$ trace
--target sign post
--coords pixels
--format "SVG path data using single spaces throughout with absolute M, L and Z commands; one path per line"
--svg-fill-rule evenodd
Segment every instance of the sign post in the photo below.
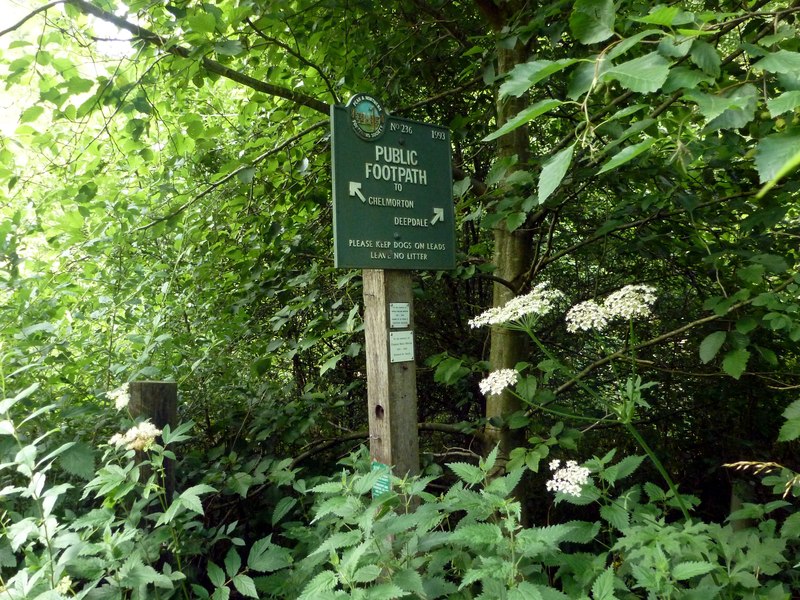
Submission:
M 356 94 L 346 106 L 331 107 L 334 248 L 335 266 L 342 268 L 362 268 L 365 312 L 370 450 L 374 470 L 385 470 L 387 474 L 372 492 L 376 495 L 386 490 L 389 473 L 401 477 L 419 472 L 419 449 L 417 425 L 416 370 L 414 355 L 413 300 L 410 270 L 424 269 L 443 270 L 455 268 L 455 235 L 451 167 L 450 137 L 448 129 L 389 116 L 377 99 L 365 94 Z

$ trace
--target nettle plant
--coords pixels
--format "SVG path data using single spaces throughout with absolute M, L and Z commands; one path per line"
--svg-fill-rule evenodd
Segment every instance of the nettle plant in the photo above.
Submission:
M 39 389 L 36 384 L 0 402 L 0 599 L 121 598 L 228 598 L 233 588 L 243 595 L 258 598 L 250 573 L 271 571 L 275 564 L 270 539 L 257 540 L 248 550 L 245 565 L 235 548 L 245 542 L 227 535 L 234 527 L 224 528 L 213 536 L 204 527 L 201 497 L 216 490 L 203 483 L 192 486 L 170 499 L 163 484 L 165 460 L 176 460 L 171 447 L 188 440 L 192 422 L 159 431 L 151 422 L 122 418 L 128 429 L 111 437 L 93 478 L 79 486 L 62 480 L 68 476 L 58 469 L 57 459 L 74 445 L 74 441 L 50 448 L 55 429 L 38 433 L 38 419 L 55 408 L 45 406 L 24 417 L 24 402 Z M 198 578 L 195 564 L 207 562 L 198 555 L 220 540 L 232 546 L 224 561 L 224 571 L 212 562 L 207 563 L 207 577 Z M 119 411 L 128 407 L 127 391 L 124 387 L 107 394 Z

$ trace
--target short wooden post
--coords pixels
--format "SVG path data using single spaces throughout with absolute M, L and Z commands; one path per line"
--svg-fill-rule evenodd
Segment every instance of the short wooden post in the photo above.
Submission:
M 413 302 L 411 276 L 409 271 L 363 269 L 363 288 L 365 315 L 370 451 L 372 460 L 392 467 L 392 473 L 398 477 L 419 474 L 419 448 L 417 424 L 416 368 L 412 348 L 408 348 L 409 339 L 413 345 Z
M 173 382 L 143 381 L 136 381 L 129 384 L 130 401 L 129 409 L 134 419 L 149 419 L 157 428 L 162 429 L 168 424 L 172 430 L 177 426 L 177 384 Z M 175 489 L 175 480 L 174 461 L 170 459 L 164 459 L 164 479 L 162 483 L 166 493 L 167 500 L 171 502 Z M 143 473 L 143 477 L 149 477 L 149 473 Z

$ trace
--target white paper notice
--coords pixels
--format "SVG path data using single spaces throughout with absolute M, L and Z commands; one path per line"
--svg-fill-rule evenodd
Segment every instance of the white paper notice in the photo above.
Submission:
M 389 333 L 390 363 L 413 361 L 414 357 L 413 331 L 403 331 L 395 332 L 393 331 Z

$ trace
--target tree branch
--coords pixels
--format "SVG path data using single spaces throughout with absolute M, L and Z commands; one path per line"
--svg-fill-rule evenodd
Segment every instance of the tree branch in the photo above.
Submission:
M 263 93 L 289 100 L 317 111 L 327 116 L 331 110 L 328 104 L 310 96 L 254 78 L 229 68 L 214 60 L 203 56 L 200 60 L 202 65 L 207 71 L 214 73 Z M 85 0 L 64 0 L 65 3 L 72 5 L 82 12 L 111 23 L 121 29 L 128 31 L 137 38 L 145 42 L 156 46 L 166 52 L 182 58 L 193 59 L 192 52 L 186 48 L 173 43 L 148 29 L 143 28 L 98 7 Z
M 146 230 L 162 222 L 166 221 L 175 217 L 187 209 L 193 204 L 207 195 L 246 169 L 258 164 L 269 156 L 278 152 L 285 148 L 314 130 L 322 127 L 328 125 L 328 121 L 320 121 L 274 147 L 266 151 L 252 160 L 232 171 L 217 181 L 213 183 L 179 207 L 171 212 L 167 215 L 160 217 L 149 223 L 141 226 L 133 230 L 134 232 Z
M 18 29 L 26 22 L 35 16 L 65 2 L 65 0 L 56 0 L 36 9 L 29 13 L 18 22 L 10 27 L 1 31 L 0 32 L 0 37 Z
M 656 345 L 700 325 L 718 320 L 736 310 L 752 303 L 757 297 L 752 298 L 735 304 L 722 314 L 713 314 L 696 320 L 670 331 L 635 345 L 628 350 L 636 351 Z M 574 386 L 587 375 L 596 369 L 617 359 L 623 359 L 627 357 L 627 351 L 619 350 L 592 363 L 583 369 L 571 379 L 563 384 L 554 391 L 556 395 L 568 390 Z M 793 277 L 784 281 L 772 291 L 776 292 L 781 291 L 795 281 Z

